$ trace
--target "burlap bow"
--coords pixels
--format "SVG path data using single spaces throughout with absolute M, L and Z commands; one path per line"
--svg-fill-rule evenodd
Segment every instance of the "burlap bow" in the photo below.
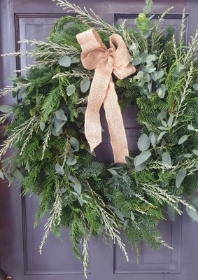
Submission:
M 105 114 L 108 125 L 111 144 L 114 156 L 114 162 L 126 163 L 125 157 L 128 155 L 128 148 L 126 136 L 121 113 L 117 97 L 112 79 L 112 71 L 120 80 L 136 72 L 136 68 L 129 63 L 130 55 L 122 38 L 116 34 L 111 35 L 110 40 L 110 47 L 108 50 L 104 44 L 103 44 L 99 35 L 93 28 L 77 35 L 77 39 L 82 48 L 81 59 L 83 65 L 87 70 L 91 70 L 95 69 L 95 74 L 91 85 L 86 112 L 85 113 L 85 135 L 90 146 L 91 152 L 102 141 L 100 117 L 100 109 L 103 102 L 104 104 Z

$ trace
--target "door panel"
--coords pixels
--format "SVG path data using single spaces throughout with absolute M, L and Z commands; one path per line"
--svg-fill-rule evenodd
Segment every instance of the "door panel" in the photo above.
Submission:
M 0 185 L 0 266 L 15 280 L 55 280 L 80 280 L 84 279 L 82 263 L 73 256 L 72 249 L 67 230 L 62 229 L 62 241 L 56 239 L 50 234 L 43 248 L 42 256 L 39 252 L 39 246 L 43 236 L 43 227 L 47 219 L 46 215 L 35 229 L 34 226 L 34 218 L 38 203 L 37 197 L 30 197 L 20 198 L 20 191 L 17 187 L 17 182 L 8 189 L 5 183 Z M 198 224 L 190 221 L 188 217 L 178 218 L 175 223 L 168 221 L 162 222 L 159 226 L 168 245 L 172 246 L 174 250 L 163 248 L 154 252 L 142 244 L 139 249 L 140 254 L 138 266 L 136 252 L 131 247 L 127 245 L 130 261 L 127 263 L 122 253 L 116 244 L 110 247 L 97 238 L 91 238 L 89 245 L 90 263 L 88 275 L 88 279 L 93 280 L 176 280 L 197 279 L 198 269 L 197 263 L 198 255 L 198 246 L 196 240 L 198 229 Z M 53 24 L 64 13 L 61 9 L 49 0 L 6 0 L 0 2 L 1 21 L 0 38 L 0 53 L 11 52 L 18 48 L 17 40 L 30 39 L 44 40 Z M 95 12 L 111 23 L 120 23 L 126 18 L 127 26 L 134 27 L 133 20 L 142 8 L 144 1 L 133 1 L 129 0 L 121 1 L 115 0 L 95 1 L 91 0 L 77 1 L 72 2 L 84 6 L 93 8 Z M 198 4 L 194 1 L 175 0 L 175 7 L 164 20 L 163 25 L 174 25 L 177 31 L 181 22 L 182 10 L 186 7 L 186 19 L 187 23 L 186 40 L 193 34 L 197 23 L 195 14 Z M 137 109 L 134 103 L 123 114 L 126 133 L 130 149 L 135 150 L 140 127 L 136 121 Z M 20 69 L 32 63 L 32 58 L 23 57 L 18 59 L 12 58 L 0 58 L 0 67 L 1 71 L 0 82 L 0 89 L 8 84 L 7 77 L 11 76 L 14 69 Z M 103 134 L 103 143 L 96 149 L 97 159 L 103 162 L 112 162 L 112 153 L 104 114 L 101 110 L 101 118 L 105 132 Z M 154 10 L 155 16 L 174 4 L 170 1 L 155 0 Z M 12 102 L 9 96 L 0 101 L 8 103 Z M 26 46 L 22 44 L 21 48 L 25 50 Z M 178 39 L 178 30 L 175 38 Z
M 159 228 L 162 233 L 163 231 L 163 237 L 167 244 L 175 249 L 173 250 L 163 247 L 157 251 L 152 251 L 147 247 L 143 244 L 139 247 L 140 253 L 139 261 L 137 266 L 137 257 L 132 249 L 128 245 L 126 248 L 129 253 L 129 262 L 126 262 L 122 254 L 120 254 L 118 246 L 116 245 L 113 252 L 114 256 L 114 273 L 119 274 L 127 273 L 136 274 L 148 274 L 178 273 L 180 272 L 180 258 L 181 236 L 181 219 L 177 219 L 175 223 L 168 221 L 160 223 Z M 146 279 L 145 277 L 141 279 Z
M 17 27 L 16 40 L 17 41 L 21 41 L 25 39 L 32 40 L 39 40 L 44 41 L 47 36 L 53 24 L 53 23 L 57 21 L 59 17 L 63 16 L 65 14 L 56 14 L 58 15 L 50 14 L 29 14 L 28 16 L 25 14 L 16 14 L 15 17 L 15 23 Z M 31 57 L 21 56 L 23 57 L 17 59 L 18 63 L 18 67 L 19 69 L 23 69 L 27 66 L 33 63 L 33 58 Z M 35 46 L 30 46 L 30 44 L 20 44 L 20 49 L 24 51 L 28 51 L 32 50 Z
M 23 213 L 25 214 L 24 219 L 24 224 L 26 233 L 24 237 L 25 261 L 25 273 L 28 275 L 40 274 L 38 275 L 47 274 L 72 274 L 74 273 L 83 274 L 83 268 L 82 264 L 72 253 L 72 245 L 69 241 L 68 231 L 64 229 L 62 231 L 62 241 L 55 239 L 53 235 L 50 234 L 43 248 L 41 256 L 39 253 L 39 248 L 43 235 L 43 226 L 47 219 L 45 216 L 36 228 L 33 227 L 35 214 L 36 210 L 38 206 L 38 200 L 34 198 L 30 197 L 26 197 L 24 204 Z M 27 220 L 25 216 L 29 218 Z M 67 240 L 67 242 L 64 241 Z

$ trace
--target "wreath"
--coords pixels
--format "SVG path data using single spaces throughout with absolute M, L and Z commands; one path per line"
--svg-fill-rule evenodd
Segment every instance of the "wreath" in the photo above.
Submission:
M 179 42 L 175 41 L 174 30 L 171 26 L 163 30 L 161 25 L 169 9 L 153 24 L 151 14 L 152 0 L 147 0 L 144 9 L 135 20 L 137 31 L 126 27 L 125 21 L 119 26 L 113 26 L 108 24 L 91 10 L 83 9 L 65 0 L 54 0 L 63 8 L 78 15 L 74 17 L 67 15 L 61 18 L 53 25 L 46 42 L 34 40 L 26 40 L 20 43 L 29 43 L 37 47 L 32 51 L 21 51 L 4 55 L 32 56 L 36 59 L 35 63 L 17 72 L 25 71 L 25 75 L 19 75 L 13 79 L 13 86 L 2 89 L 0 93 L 2 97 L 10 92 L 17 102 L 12 105 L 0 105 L 1 113 L 0 120 L 7 136 L 0 148 L 2 163 L 0 174 L 1 179 L 6 178 L 10 185 L 16 178 L 19 182 L 23 195 L 30 193 L 38 196 L 40 201 L 35 223 L 47 212 L 49 215 L 40 249 L 41 250 L 50 231 L 57 237 L 61 236 L 60 225 L 69 229 L 75 255 L 83 262 L 85 277 L 88 263 L 88 242 L 91 235 L 104 238 L 117 243 L 128 259 L 124 244 L 120 236 L 121 231 L 131 245 L 137 248 L 139 243 L 143 241 L 153 249 L 168 245 L 162 239 L 158 227 L 159 221 L 165 219 L 166 211 L 173 222 L 177 213 L 182 214 L 181 205 L 185 207 L 187 213 L 193 221 L 198 221 L 198 197 L 191 195 L 198 187 L 198 65 L 196 53 L 198 45 L 198 32 L 187 47 L 183 40 L 185 29 L 185 10 L 183 14 Z M 121 112 L 132 103 L 138 107 L 137 121 L 142 126 L 137 144 L 138 151 L 128 151 L 126 137 Z M 104 106 L 114 159 L 114 163 L 107 164 L 96 161 L 94 149 L 101 141 L 102 130 L 100 122 L 100 108 Z M 13 146 L 15 150 L 11 157 L 7 152 Z

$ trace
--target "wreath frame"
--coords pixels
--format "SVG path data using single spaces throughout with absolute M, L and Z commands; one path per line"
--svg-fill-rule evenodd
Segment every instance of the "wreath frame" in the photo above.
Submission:
M 171 8 L 164 12 L 155 24 L 152 24 L 152 0 L 146 0 L 146 5 L 135 20 L 138 31 L 126 28 L 125 22 L 119 26 L 111 26 L 90 10 L 83 9 L 64 0 L 52 0 L 62 7 L 77 14 L 75 18 L 71 16 L 60 18 L 53 26 L 46 42 L 26 40 L 20 43 L 29 43 L 38 47 L 31 52 L 21 51 L 3 55 L 32 56 L 36 58 L 35 64 L 26 68 L 27 75 L 14 78 L 12 87 L 8 87 L 0 91 L 1 97 L 12 92 L 13 99 L 17 97 L 17 102 L 11 106 L 5 104 L 0 106 L 0 122 L 8 137 L 1 146 L 0 153 L 2 164 L 0 176 L 4 181 L 5 177 L 10 185 L 15 179 L 19 180 L 23 195 L 29 193 L 37 195 L 40 201 L 35 224 L 46 212 L 50 215 L 45 227 L 45 232 L 40 248 L 40 253 L 50 230 L 57 238 L 61 236 L 60 225 L 69 228 L 74 253 L 83 263 L 85 276 L 87 276 L 88 254 L 88 242 L 91 235 L 117 242 L 128 261 L 128 256 L 120 236 L 120 231 L 124 232 L 126 238 L 136 249 L 142 240 L 154 250 L 163 245 L 169 247 L 162 239 L 158 227 L 158 221 L 165 219 L 165 211 L 174 222 L 176 213 L 182 214 L 180 205 L 184 205 L 188 214 L 193 221 L 198 221 L 198 198 L 192 193 L 198 189 L 198 95 L 198 65 L 196 55 L 198 44 L 198 30 L 189 46 L 185 46 L 183 38 L 185 30 L 185 10 L 183 14 L 179 42 L 175 43 L 174 30 L 170 27 L 163 33 L 161 27 L 164 18 Z M 137 68 L 137 73 L 127 78 L 120 80 L 114 77 L 115 86 L 120 107 L 124 109 L 132 102 L 136 102 L 139 109 L 137 121 L 142 127 L 137 145 L 141 154 L 130 151 L 130 156 L 126 158 L 126 164 L 118 165 L 95 162 L 83 133 L 84 115 L 90 83 L 94 72 L 83 69 L 80 59 L 81 48 L 76 39 L 76 35 L 94 26 L 107 47 L 110 34 L 119 34 L 123 39 L 131 55 L 131 62 Z M 17 151 L 9 158 L 6 153 L 13 146 Z

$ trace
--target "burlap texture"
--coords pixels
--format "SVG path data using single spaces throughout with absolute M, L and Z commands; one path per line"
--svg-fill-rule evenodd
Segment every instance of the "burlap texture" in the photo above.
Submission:
M 108 50 L 104 44 L 103 44 L 99 35 L 94 28 L 90 29 L 77 35 L 77 39 L 82 48 L 81 59 L 83 65 L 87 70 L 91 70 L 95 69 L 95 74 L 92 82 L 88 99 L 87 108 L 85 114 L 85 135 L 90 146 L 91 151 L 93 151 L 95 147 L 99 145 L 102 140 L 100 117 L 100 109 L 103 103 L 104 106 L 106 118 L 108 125 L 111 143 L 114 156 L 114 161 L 120 163 L 126 163 L 125 157 L 128 156 L 128 146 L 121 113 L 117 98 L 117 96 L 111 74 L 114 73 L 119 79 L 123 79 L 136 72 L 135 68 L 129 61 L 130 59 L 130 55 L 126 46 L 121 36 L 114 34 L 110 36 L 110 47 Z

